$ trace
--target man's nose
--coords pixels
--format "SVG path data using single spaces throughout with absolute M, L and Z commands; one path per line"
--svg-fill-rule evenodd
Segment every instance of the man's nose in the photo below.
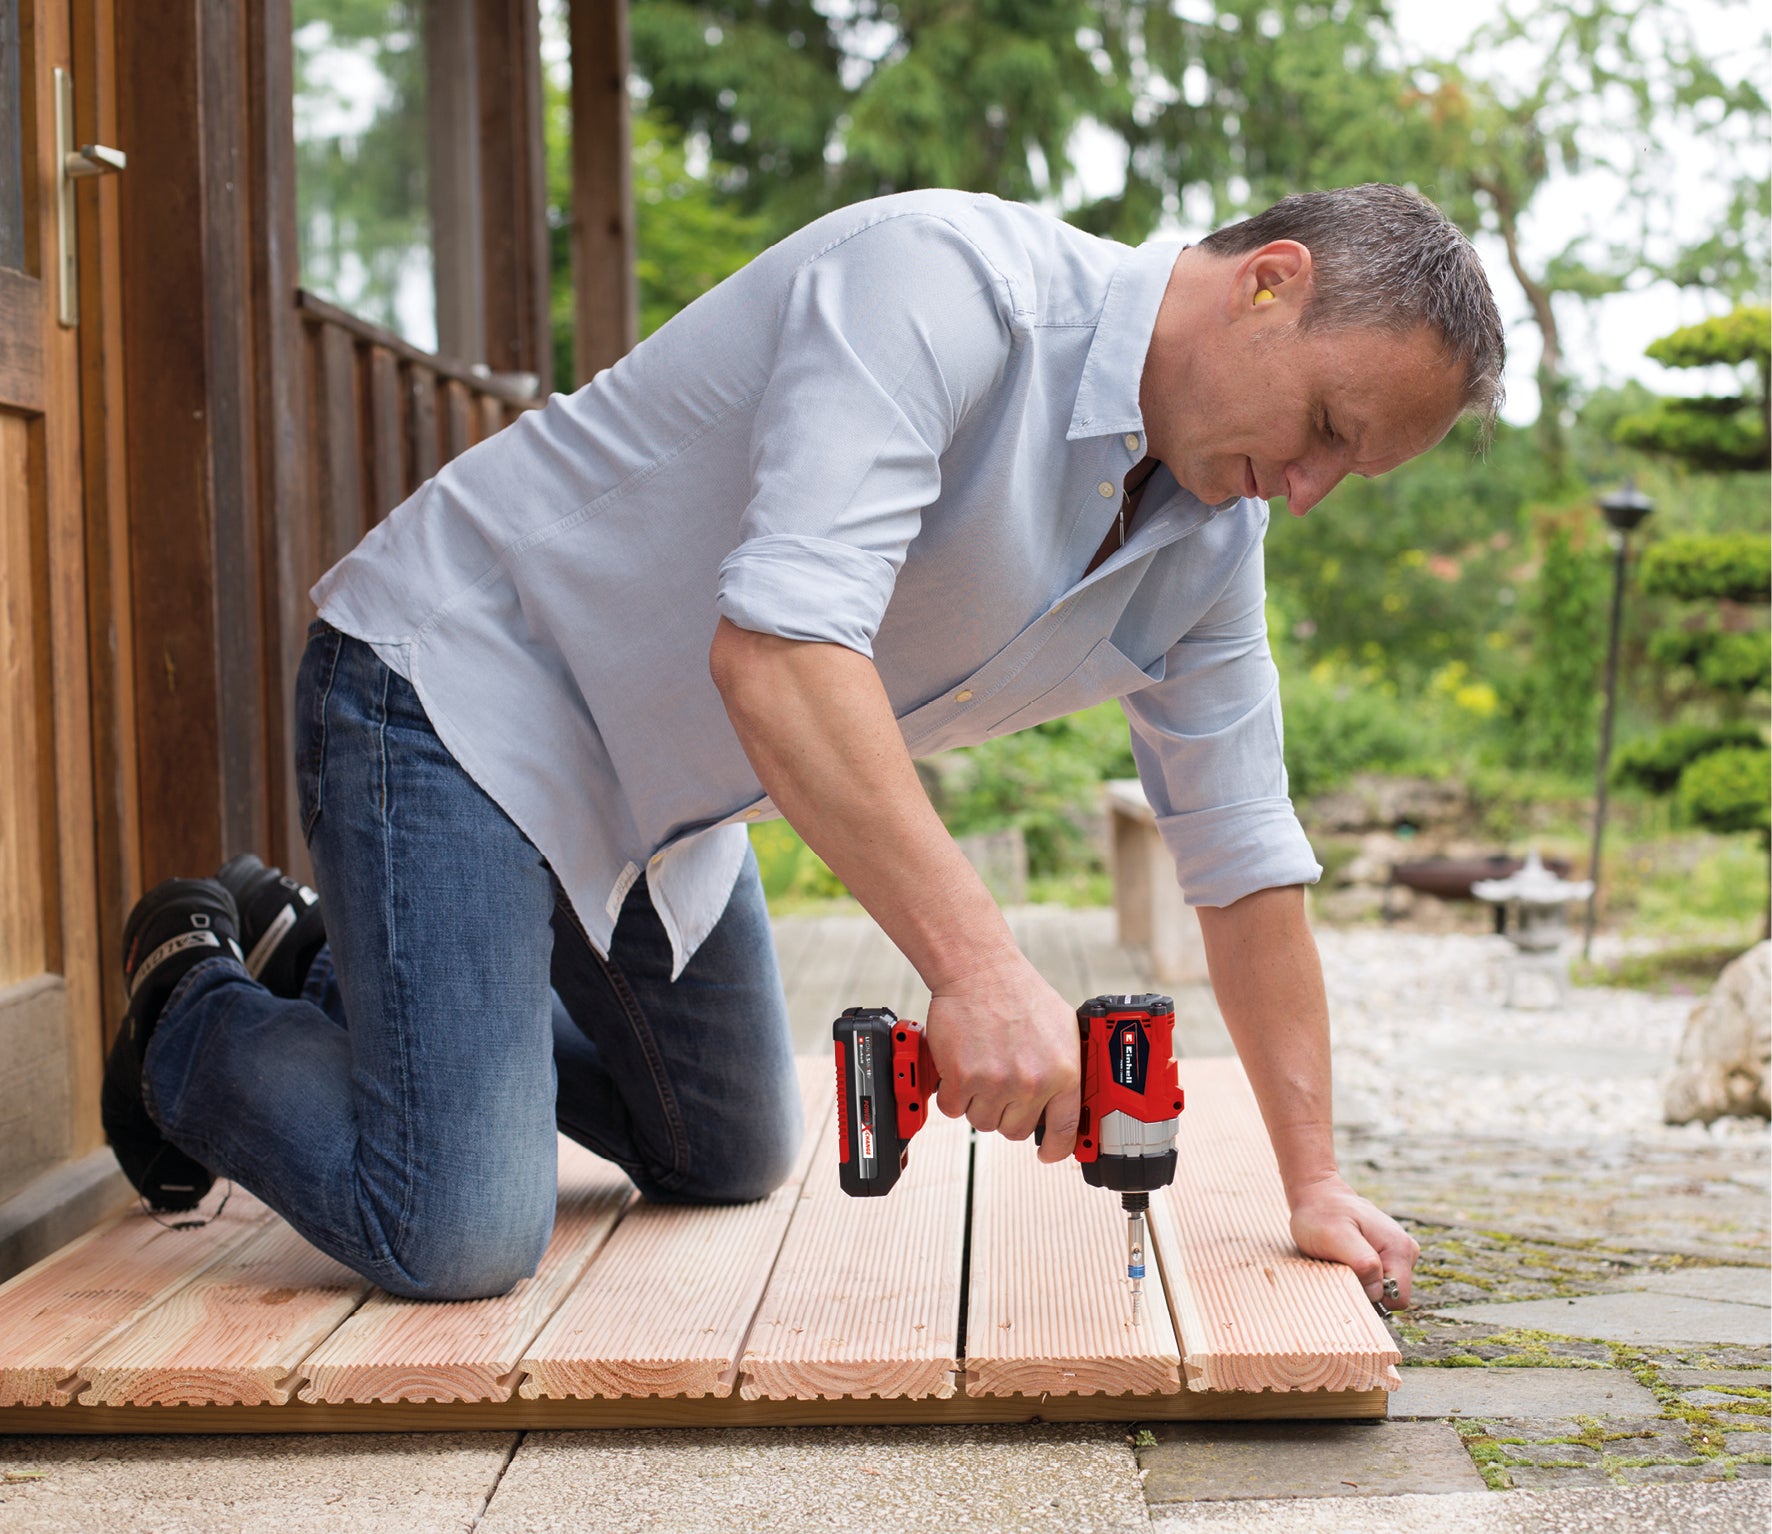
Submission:
M 1346 475 L 1347 469 L 1337 464 L 1295 462 L 1287 468 L 1287 492 L 1288 510 L 1294 516 L 1302 517 L 1332 491 Z

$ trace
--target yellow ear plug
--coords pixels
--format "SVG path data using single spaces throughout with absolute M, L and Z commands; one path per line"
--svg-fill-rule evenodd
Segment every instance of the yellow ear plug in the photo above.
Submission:
M 1258 305 L 1269 303 L 1275 301 L 1275 294 L 1270 290 L 1263 288 L 1257 292 L 1254 298 L 1254 302 Z

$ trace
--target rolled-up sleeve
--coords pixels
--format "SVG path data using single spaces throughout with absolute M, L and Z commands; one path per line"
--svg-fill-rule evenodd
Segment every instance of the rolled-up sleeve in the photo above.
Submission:
M 970 410 L 987 394 L 1004 367 L 1011 339 L 1006 290 L 977 249 L 943 218 L 900 214 L 872 223 L 809 261 L 790 280 L 783 304 L 775 359 L 756 414 L 751 451 L 751 493 L 737 545 L 720 566 L 717 611 L 739 627 L 798 640 L 835 643 L 871 656 L 872 643 L 925 508 L 940 497 L 942 456 Z
M 1140 779 L 1189 905 L 1223 906 L 1263 888 L 1315 882 L 1322 874 L 1288 795 L 1277 672 L 1267 644 L 1261 547 L 1257 540 L 1206 617 L 1167 652 L 1164 679 L 1123 699 Z

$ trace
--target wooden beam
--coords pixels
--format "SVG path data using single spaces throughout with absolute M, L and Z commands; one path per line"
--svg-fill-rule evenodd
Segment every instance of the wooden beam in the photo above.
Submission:
M 583 383 L 630 351 L 639 339 L 635 269 L 636 241 L 631 166 L 628 0 L 569 0 L 572 134 L 572 188 L 571 239 L 574 298 L 574 384 Z
M 592 1261 L 632 1196 L 632 1185 L 619 1169 L 572 1142 L 560 1140 L 560 1181 L 555 1230 L 536 1273 L 502 1297 L 450 1304 L 411 1301 L 380 1293 L 366 1303 L 303 1362 L 301 1399 L 310 1402 L 440 1402 L 508 1399 L 518 1383 L 518 1365 L 529 1345 Z
M 477 0 L 476 24 L 485 322 L 485 360 L 494 371 L 535 374 L 545 395 L 551 387 L 552 376 L 542 88 L 538 0 Z
M 733 1390 L 740 1353 L 800 1194 L 820 1127 L 831 1112 L 834 1093 L 831 1072 L 818 1061 L 800 1061 L 802 1104 L 809 1130 L 798 1169 L 769 1198 L 748 1204 L 712 1208 L 635 1203 L 579 1284 L 523 1356 L 521 1394 L 527 1398 L 727 1395 Z
M 944 1399 L 872 1398 L 835 1400 L 750 1401 L 740 1397 L 531 1400 L 519 1396 L 508 1401 L 222 1407 L 0 1407 L 0 1434 L 378 1433 L 667 1428 L 745 1428 L 1161 1421 L 1366 1420 L 1384 1418 L 1389 1393 L 1381 1389 L 1363 1392 L 1319 1392 L 1297 1395 L 1181 1392 L 1164 1396 L 951 1397 Z
M 44 306 L 41 281 L 22 272 L 0 268 L 0 408 L 38 414 L 43 408 L 42 384 L 44 365 L 41 334 Z
M 181 0 L 163 5 L 117 7 L 118 51 L 131 65 L 120 78 L 119 137 L 145 175 L 120 177 L 125 395 L 127 416 L 143 879 L 205 871 L 233 852 L 266 845 L 261 566 L 252 412 L 256 378 L 249 315 L 249 177 L 244 0 Z
M 1179 1316 L 1189 1388 L 1194 1391 L 1362 1391 L 1400 1385 L 1400 1353 L 1348 1267 L 1301 1256 L 1291 1239 L 1288 1210 L 1273 1152 L 1245 1074 L 1236 1059 L 1182 1060 L 1181 1081 L 1187 1104 L 1178 1135 L 1179 1162 L 1175 1183 L 1152 1201 L 1161 1208 L 1154 1234 L 1158 1257 L 1170 1284 L 1190 1295 L 1191 1307 Z
M 7 1339 L 0 1360 L 0 1406 L 65 1406 L 85 1383 L 80 1367 L 101 1345 L 184 1287 L 261 1225 L 270 1211 L 242 1190 L 235 1190 L 218 1216 L 199 1228 L 182 1230 L 138 1210 L 116 1217 L 8 1282 L 0 1291 L 0 1337 Z
M 470 362 L 484 361 L 486 328 L 478 89 L 475 0 L 431 0 L 423 7 L 428 148 L 427 165 L 436 299 L 437 351 Z
M 281 1220 L 272 1220 L 130 1327 L 90 1353 L 79 1368 L 88 1383 L 79 1398 L 83 1404 L 104 1406 L 281 1405 L 289 1402 L 301 1360 L 355 1310 L 372 1285 L 317 1249 Z

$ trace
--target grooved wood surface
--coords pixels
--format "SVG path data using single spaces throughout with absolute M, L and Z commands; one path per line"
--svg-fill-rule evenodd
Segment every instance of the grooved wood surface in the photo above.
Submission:
M 310 1402 L 505 1400 L 514 1392 L 522 1353 L 589 1265 L 632 1195 L 632 1184 L 614 1165 L 562 1137 L 560 1144 L 560 1183 L 554 1232 L 535 1275 L 518 1283 L 508 1294 L 490 1299 L 446 1303 L 413 1301 L 381 1293 L 367 1302 L 303 1363 L 300 1399 Z
M 1033 1142 L 1015 1142 L 984 1134 L 976 1143 L 966 1368 L 970 1395 L 1169 1394 L 1181 1388 L 1177 1343 L 1156 1265 L 1149 1262 L 1139 1325 L 1133 1328 L 1127 1269 L 1127 1223 L 1118 1194 L 1086 1185 L 1074 1159 L 1051 1165 L 1038 1162 Z
M 1244 1072 L 1236 1059 L 1181 1060 L 1180 1077 L 1187 1103 L 1178 1134 L 1179 1163 L 1175 1183 L 1152 1201 L 1163 1206 L 1156 1247 L 1165 1272 L 1190 1299 L 1180 1315 L 1189 1387 L 1194 1390 L 1355 1391 L 1399 1386 L 1399 1352 L 1349 1267 L 1303 1257 L 1291 1242 L 1288 1212 L 1273 1152 Z
M 82 1384 L 80 1368 L 102 1343 L 148 1313 L 224 1255 L 269 1217 L 268 1209 L 242 1190 L 235 1189 L 218 1218 L 195 1230 L 174 1230 L 138 1210 L 121 1215 L 13 1278 L 0 1292 L 0 1406 L 66 1405 Z
M 127 1331 L 96 1350 L 80 1367 L 89 1384 L 79 1397 L 84 1405 L 283 1405 L 289 1400 L 301 1360 L 355 1310 L 373 1286 L 349 1269 L 316 1249 L 287 1224 L 275 1219 L 249 1237 Z
M 955 1392 L 970 1131 L 964 1122 L 937 1116 L 911 1141 L 909 1167 L 886 1197 L 853 1198 L 843 1193 L 838 1180 L 835 1114 L 831 1114 L 820 1133 L 815 1159 L 743 1355 L 741 1392 L 746 1399 L 869 1397 L 947 1398 Z
M 637 1203 L 622 1221 L 595 1262 L 523 1356 L 521 1394 L 528 1399 L 648 1396 L 725 1396 L 734 1388 L 739 1355 L 794 1211 L 812 1160 L 834 1102 L 834 1073 L 824 1060 L 804 1056 L 798 1064 L 806 1140 L 794 1175 L 768 1199 L 745 1205 L 705 1208 Z

